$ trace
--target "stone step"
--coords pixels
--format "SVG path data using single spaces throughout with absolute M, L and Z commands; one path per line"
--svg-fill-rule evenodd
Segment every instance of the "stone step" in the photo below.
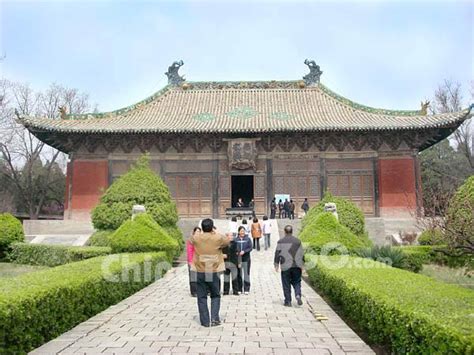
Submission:
M 78 246 L 84 246 L 89 238 L 91 234 L 43 234 L 41 235 L 29 235 L 25 236 L 26 240 L 33 244 L 44 244 L 55 245 Z
M 91 221 L 62 220 L 61 220 L 23 220 L 23 226 L 25 235 L 70 235 L 87 234 L 91 235 L 94 231 Z

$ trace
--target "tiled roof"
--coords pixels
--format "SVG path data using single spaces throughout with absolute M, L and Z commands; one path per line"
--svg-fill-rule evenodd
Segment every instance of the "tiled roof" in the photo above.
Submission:
M 76 115 L 69 115 L 62 119 L 55 120 L 42 118 L 21 117 L 21 121 L 29 130 L 69 133 L 220 133 L 240 133 L 312 131 L 399 130 L 449 126 L 460 122 L 470 115 L 469 109 L 454 113 L 434 115 L 424 115 L 419 111 L 397 111 L 372 108 L 355 103 L 334 93 L 321 84 L 309 88 L 299 81 L 289 82 L 255 82 L 229 83 L 201 82 L 197 83 L 187 82 L 178 87 L 168 86 L 143 101 L 123 109 L 107 113 Z

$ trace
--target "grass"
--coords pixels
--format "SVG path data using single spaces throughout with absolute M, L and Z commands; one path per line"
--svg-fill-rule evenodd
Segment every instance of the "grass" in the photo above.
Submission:
M 466 268 L 450 268 L 450 267 L 431 264 L 426 264 L 428 265 L 423 265 L 423 269 L 420 273 L 424 275 L 449 284 L 453 284 L 464 287 L 474 290 L 474 275 L 468 277 L 467 272 L 468 272 Z
M 17 264 L 10 263 L 4 262 L 0 262 L 0 278 L 5 278 L 14 277 L 23 274 L 41 270 L 46 269 L 48 268 L 46 267 L 40 266 L 36 266 Z

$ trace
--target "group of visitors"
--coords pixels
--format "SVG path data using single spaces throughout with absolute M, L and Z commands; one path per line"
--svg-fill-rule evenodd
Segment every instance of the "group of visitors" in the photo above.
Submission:
M 276 204 L 276 198 L 273 198 L 270 205 L 270 212 L 271 210 L 270 217 L 271 219 L 275 219 L 277 210 L 278 210 L 278 219 L 286 218 L 291 219 L 295 219 L 295 213 L 296 205 L 292 199 L 289 200 L 287 199 L 283 202 L 281 198 Z M 306 197 L 301 207 L 305 214 L 309 211 L 309 203 Z
M 190 288 L 192 296 L 197 297 L 198 307 L 201 325 L 207 327 L 221 325 L 219 316 L 221 289 L 221 275 L 224 275 L 223 295 L 229 295 L 232 287 L 232 295 L 248 295 L 250 291 L 250 278 L 251 256 L 252 250 L 260 250 L 259 239 L 264 236 L 266 250 L 270 247 L 271 223 L 266 215 L 264 216 L 262 225 L 255 217 L 250 226 L 244 219 L 239 226 L 235 217 L 230 222 L 230 232 L 225 235 L 219 234 L 210 218 L 201 221 L 201 228 L 195 227 L 192 235 L 187 242 L 187 256 L 190 281 Z M 284 306 L 291 306 L 291 285 L 295 290 L 295 294 L 298 305 L 302 305 L 301 294 L 301 271 L 303 263 L 303 252 L 300 241 L 292 235 L 293 231 L 291 226 L 285 226 L 285 237 L 278 241 L 274 258 L 274 266 L 277 273 L 280 269 L 284 296 Z M 207 301 L 208 294 L 211 299 L 211 309 L 210 316 Z

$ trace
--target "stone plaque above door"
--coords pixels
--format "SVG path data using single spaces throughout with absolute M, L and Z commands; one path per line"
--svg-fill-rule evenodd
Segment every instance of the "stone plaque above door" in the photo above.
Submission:
M 259 139 L 251 138 L 241 138 L 237 139 L 230 139 L 226 140 L 228 143 L 228 155 L 229 169 L 245 170 L 250 169 L 256 170 L 256 162 L 257 154 L 256 141 Z

